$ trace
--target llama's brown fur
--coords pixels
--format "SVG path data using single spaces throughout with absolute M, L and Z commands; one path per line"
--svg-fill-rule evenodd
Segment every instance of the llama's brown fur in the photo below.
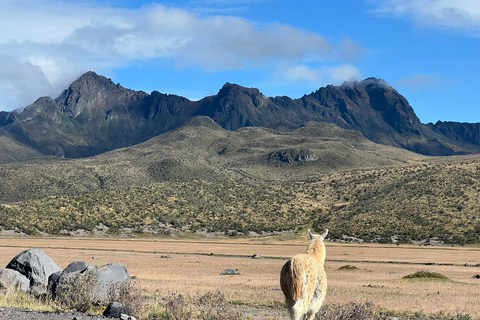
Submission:
M 280 274 L 280 284 L 285 297 L 286 304 L 292 320 L 312 320 L 320 309 L 323 303 L 326 294 L 327 284 L 326 274 L 324 270 L 325 251 L 324 239 L 329 231 L 327 230 L 321 235 L 314 235 L 308 230 L 309 235 L 311 239 L 307 247 L 306 253 L 296 255 L 284 264 Z

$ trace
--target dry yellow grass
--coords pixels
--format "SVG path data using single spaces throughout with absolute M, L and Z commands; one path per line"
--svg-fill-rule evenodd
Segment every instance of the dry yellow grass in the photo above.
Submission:
M 66 267 L 70 262 L 81 260 L 100 265 L 112 262 L 122 262 L 132 274 L 139 277 L 146 293 L 165 295 L 174 292 L 197 294 L 219 290 L 230 300 L 258 304 L 277 304 L 283 302 L 283 296 L 279 288 L 279 272 L 286 259 L 305 250 L 307 241 L 281 241 L 277 239 L 221 240 L 105 239 L 78 238 L 0 238 L 0 265 L 6 265 L 15 254 L 26 248 L 40 247 L 62 267 Z M 372 301 L 376 307 L 397 311 L 422 311 L 426 313 L 467 313 L 474 317 L 480 317 L 478 305 L 480 298 L 480 280 L 472 279 L 473 275 L 480 273 L 480 267 L 464 267 L 465 262 L 471 265 L 480 264 L 480 247 L 426 247 L 363 244 L 354 245 L 327 243 L 327 255 L 326 270 L 329 282 L 326 304 L 345 304 L 351 301 L 361 302 Z M 424 269 L 439 271 L 453 281 L 422 281 L 402 280 L 403 276 Z M 226 268 L 239 269 L 241 276 L 220 276 L 221 271 Z M 339 271 L 339 267 L 347 264 L 355 265 L 360 270 L 352 271 Z M 252 254 L 262 255 L 262 259 L 251 259 Z M 172 258 L 161 258 L 167 252 Z

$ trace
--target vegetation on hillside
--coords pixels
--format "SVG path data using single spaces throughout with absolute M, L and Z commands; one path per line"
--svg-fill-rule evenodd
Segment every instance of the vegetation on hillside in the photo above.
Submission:
M 468 161 L 386 168 L 343 171 L 303 181 L 267 183 L 242 180 L 196 180 L 158 183 L 115 189 L 100 189 L 95 192 L 68 196 L 58 196 L 0 205 L 1 228 L 32 234 L 43 232 L 50 234 L 69 234 L 79 229 L 92 232 L 100 227 L 112 234 L 127 230 L 133 234 L 146 233 L 169 233 L 173 230 L 189 232 L 200 230 L 210 232 L 223 232 L 228 235 L 246 234 L 250 231 L 257 232 L 290 231 L 302 226 L 312 224 L 318 230 L 329 228 L 329 239 L 377 241 L 382 242 L 441 241 L 447 243 L 480 243 L 480 203 L 478 199 L 480 191 L 480 161 L 472 159 Z
M 475 243 L 480 241 L 480 204 L 478 200 L 480 191 L 480 161 L 445 163 L 344 173 L 326 183 L 314 183 L 307 188 L 310 196 L 315 195 L 319 187 L 329 189 L 332 204 L 327 212 L 319 215 L 314 226 L 328 225 L 332 230 L 332 237 L 339 238 L 346 235 L 370 241 L 391 242 L 392 237 L 400 242 L 408 242 L 412 240 L 438 240 L 448 243 Z
M 38 200 L 0 205 L 0 220 L 4 229 L 15 229 L 32 235 L 39 231 L 51 234 L 63 234 L 80 229 L 91 231 L 101 225 L 107 226 L 109 232 L 114 234 L 125 228 L 131 228 L 133 233 L 141 233 L 146 229 L 155 233 L 172 229 L 191 230 L 219 231 L 234 235 L 240 232 L 257 231 L 255 232 L 291 230 L 311 219 L 312 211 L 304 210 L 294 201 L 296 197 L 291 188 L 285 188 L 281 185 L 271 185 L 242 183 L 234 181 L 193 181 L 162 183 L 140 187 L 114 190 L 100 190 L 96 192 L 75 196 L 56 196 Z

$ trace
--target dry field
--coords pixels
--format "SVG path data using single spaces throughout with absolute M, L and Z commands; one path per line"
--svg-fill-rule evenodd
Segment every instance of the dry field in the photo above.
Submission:
M 70 262 L 82 260 L 99 265 L 114 262 L 122 262 L 132 274 L 139 277 L 145 292 L 152 296 L 161 296 L 176 292 L 188 294 L 197 294 L 219 290 L 225 294 L 228 299 L 236 302 L 257 305 L 279 305 L 283 300 L 278 278 L 281 267 L 288 258 L 305 250 L 307 240 L 285 241 L 273 238 L 233 240 L 227 239 L 206 240 L 71 238 L 0 238 L 0 265 L 6 265 L 13 256 L 22 250 L 33 247 L 40 247 L 62 267 L 66 267 Z M 351 301 L 360 302 L 372 301 L 376 308 L 398 311 L 422 311 L 426 313 L 465 313 L 480 319 L 480 280 L 471 278 L 480 272 L 480 267 L 463 266 L 467 264 L 476 265 L 480 263 L 480 247 L 454 247 L 440 246 L 430 247 L 365 244 L 340 244 L 327 242 L 327 256 L 326 269 L 330 287 L 325 304 L 343 305 Z M 447 276 L 453 281 L 436 281 L 402 280 L 403 276 L 422 270 L 435 270 Z M 226 268 L 239 269 L 240 276 L 220 276 L 221 271 Z M 355 265 L 360 270 L 348 271 L 339 271 L 340 266 Z M 251 259 L 252 254 L 259 254 L 261 259 Z M 162 258 L 166 253 L 172 258 Z

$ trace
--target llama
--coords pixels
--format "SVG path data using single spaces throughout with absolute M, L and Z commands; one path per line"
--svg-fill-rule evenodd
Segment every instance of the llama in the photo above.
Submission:
M 324 239 L 327 235 L 328 229 L 322 235 L 313 234 L 308 230 L 310 240 L 305 254 L 297 254 L 284 264 L 280 274 L 280 285 L 285 297 L 286 304 L 292 320 L 313 320 L 316 314 L 320 309 L 325 298 L 327 286 L 327 277 L 324 269 L 325 253 Z

